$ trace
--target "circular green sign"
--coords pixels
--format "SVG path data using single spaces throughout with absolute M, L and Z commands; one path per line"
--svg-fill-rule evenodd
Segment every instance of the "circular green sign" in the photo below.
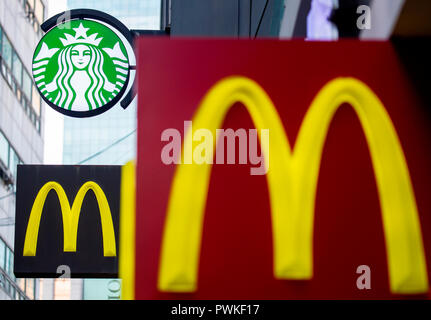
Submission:
M 117 103 L 126 90 L 129 78 L 129 60 L 126 48 L 119 36 L 107 26 L 92 20 L 72 20 L 64 24 L 58 25 L 50 30 L 40 41 L 34 53 L 33 60 L 33 75 L 35 83 L 41 95 L 48 104 L 56 110 L 64 114 L 77 117 L 85 117 L 102 113 Z

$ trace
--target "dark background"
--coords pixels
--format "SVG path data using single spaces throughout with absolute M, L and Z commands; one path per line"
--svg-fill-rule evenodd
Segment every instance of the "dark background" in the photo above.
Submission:
M 70 267 L 72 277 L 116 277 L 118 272 L 119 236 L 118 238 L 121 173 L 121 166 L 54 166 L 32 165 L 19 165 L 17 176 L 16 211 L 14 272 L 16 277 L 56 277 L 57 266 L 66 265 Z M 91 190 L 85 196 L 79 217 L 77 244 L 77 252 L 63 252 L 63 226 L 61 208 L 56 192 L 51 190 L 46 199 L 41 219 L 38 237 L 36 256 L 32 257 L 26 257 L 22 255 L 28 221 L 32 206 L 37 194 L 43 185 L 49 181 L 57 181 L 64 189 L 71 206 L 80 187 L 87 181 L 94 181 L 101 187 L 107 198 L 111 211 L 115 234 L 117 249 L 117 257 L 104 257 L 100 214 L 96 197 Z
M 178 1 L 174 0 L 171 4 L 172 23 L 171 36 L 191 36 L 246 37 L 254 38 L 257 37 L 278 37 L 279 30 L 284 0 L 213 0 L 209 1 L 195 0 L 182 0 Z
M 171 36 L 216 37 L 271 38 L 278 38 L 284 9 L 284 0 L 171 0 Z M 371 5 L 372 0 L 341 0 L 337 9 L 333 11 L 330 20 L 337 26 L 340 38 L 358 38 L 360 31 L 355 24 L 358 18 L 357 8 L 361 5 Z M 306 38 L 307 16 L 311 7 L 312 0 L 302 0 L 299 9 L 293 33 L 293 38 Z M 168 5 L 164 1 L 164 6 Z

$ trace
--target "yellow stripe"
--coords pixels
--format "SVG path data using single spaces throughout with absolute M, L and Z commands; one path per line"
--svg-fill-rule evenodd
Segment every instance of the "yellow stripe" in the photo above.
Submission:
M 69 233 L 69 226 L 65 224 L 69 221 L 70 211 L 70 205 L 64 190 L 61 185 L 53 181 L 49 181 L 39 191 L 36 197 L 31 210 L 26 232 L 23 253 L 24 256 L 35 256 L 37 247 L 38 235 L 41 217 L 45 201 L 48 194 L 51 190 L 55 190 L 59 200 L 61 208 L 63 224 L 64 242 L 64 252 L 69 245 L 69 242 L 65 239 L 71 237 L 65 235 Z
M 135 191 L 135 165 L 132 160 L 122 167 L 121 190 L 120 219 L 120 243 L 119 266 L 119 276 L 122 280 L 122 300 L 134 300 L 135 284 Z
M 428 279 L 420 226 L 414 194 L 405 158 L 397 135 L 390 118 L 378 97 L 361 81 L 351 78 L 339 78 L 331 81 L 323 87 L 312 103 L 303 121 L 296 143 L 294 152 L 292 152 L 281 121 L 271 100 L 263 89 L 252 80 L 242 77 L 229 77 L 220 81 L 205 96 L 193 118 L 193 132 L 188 131 L 184 140 L 184 150 L 193 149 L 192 133 L 202 128 L 210 130 L 216 137 L 216 129 L 220 128 L 228 111 L 234 103 L 241 102 L 247 109 L 259 134 L 262 129 L 270 129 L 270 141 L 260 140 L 263 154 L 269 168 L 267 176 L 271 208 L 274 254 L 274 276 L 279 279 L 311 279 L 313 274 L 313 232 L 315 196 L 323 147 L 329 126 L 336 111 L 343 103 L 349 103 L 355 111 L 362 125 L 369 147 L 378 188 L 386 245 L 390 288 L 393 293 L 406 294 L 426 293 L 428 289 Z M 160 291 L 179 292 L 192 292 L 196 290 L 203 221 L 211 168 L 211 164 L 193 164 L 177 165 L 171 188 L 162 242 L 158 287 Z
M 96 197 L 99 207 L 102 230 L 103 243 L 104 257 L 116 257 L 116 243 L 111 211 L 105 194 L 99 185 L 94 182 L 90 181 L 83 184 L 79 190 L 72 205 L 72 215 L 71 217 L 72 221 L 71 226 L 73 233 L 72 238 L 77 240 L 78 225 L 79 217 L 82 204 L 87 191 L 92 190 Z M 76 251 L 76 240 L 74 241 L 75 247 L 70 251 Z

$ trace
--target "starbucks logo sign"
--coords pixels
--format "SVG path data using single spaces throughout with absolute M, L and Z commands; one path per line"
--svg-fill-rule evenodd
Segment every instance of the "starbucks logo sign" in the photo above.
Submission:
M 118 102 L 126 90 L 130 75 L 130 66 L 128 52 L 120 36 L 107 24 L 92 20 L 76 19 L 64 24 L 58 25 L 50 29 L 37 45 L 33 58 L 33 77 L 40 94 L 49 105 L 58 111 L 70 116 L 85 117 L 99 114 L 107 110 Z

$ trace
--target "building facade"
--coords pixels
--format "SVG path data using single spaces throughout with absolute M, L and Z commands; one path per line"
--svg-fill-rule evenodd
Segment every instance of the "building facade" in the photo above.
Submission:
M 43 162 L 44 106 L 32 80 L 31 73 L 32 52 L 42 35 L 40 25 L 45 18 L 47 7 L 46 0 L 9 0 L 0 2 L 0 132 L 0 277 L 0 299 L 38 299 L 40 287 L 38 279 L 16 279 L 13 273 L 15 198 L 17 164 L 39 164 Z

